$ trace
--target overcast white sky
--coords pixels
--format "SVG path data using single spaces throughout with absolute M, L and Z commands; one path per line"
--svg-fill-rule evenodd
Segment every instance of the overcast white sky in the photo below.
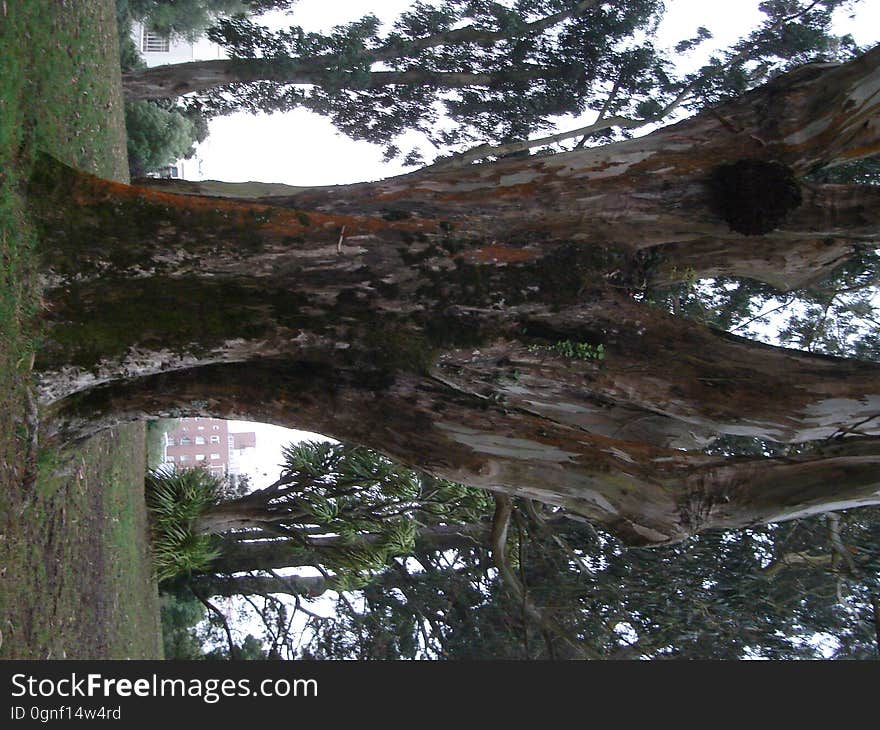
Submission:
M 186 176 L 191 179 L 279 182 L 296 185 L 316 185 L 337 184 L 379 179 L 404 172 L 400 164 L 383 164 L 381 149 L 366 142 L 356 142 L 337 132 L 326 119 L 302 110 L 284 114 L 256 115 L 237 114 L 211 121 L 209 138 L 199 148 L 200 170 L 196 173 L 195 165 L 187 164 Z M 723 47 L 735 41 L 760 20 L 759 0 L 667 0 L 666 16 L 654 42 L 660 47 L 670 47 L 680 40 L 694 35 L 697 27 L 704 24 L 712 33 L 714 38 L 698 56 L 684 56 L 681 62 L 691 68 L 700 63 L 713 47 Z M 390 21 L 412 4 L 412 0 L 347 0 L 341 3 L 322 0 L 300 0 L 289 19 L 281 13 L 271 15 L 272 26 L 283 27 L 294 22 L 308 30 L 325 30 L 372 12 L 385 22 Z M 280 428 L 235 422 L 232 430 L 258 430 L 258 447 L 242 458 L 242 469 L 253 475 L 253 484 L 261 487 L 278 476 L 281 446 L 293 440 L 310 436 Z M 880 0 L 862 0 L 853 6 L 852 13 L 840 13 L 838 18 L 839 33 L 851 32 L 858 43 L 865 45 L 880 42 Z

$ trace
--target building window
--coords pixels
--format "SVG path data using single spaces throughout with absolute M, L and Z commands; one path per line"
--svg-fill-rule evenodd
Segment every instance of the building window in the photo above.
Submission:
M 180 456 L 180 461 L 182 462 L 187 461 L 189 460 L 189 456 L 185 454 L 181 455 Z
M 166 457 L 168 462 L 173 462 L 175 461 L 175 457 L 173 455 L 170 455 Z
M 195 439 L 195 443 L 201 445 L 201 444 L 205 444 L 205 438 L 201 436 L 196 436 Z
M 167 445 L 172 446 L 176 445 L 175 444 L 175 439 L 172 437 L 167 437 Z
M 170 44 L 169 37 L 145 28 L 142 37 L 142 52 L 169 52 L 170 48 Z
M 201 431 L 201 430 L 205 430 L 205 427 L 202 425 L 200 425 L 196 428 Z
M 213 460 L 218 460 L 221 458 L 219 453 L 212 453 L 209 457 Z
M 220 437 L 213 434 L 210 438 L 210 442 L 213 444 L 219 444 L 220 442 Z
M 183 445 L 188 445 L 192 443 L 191 439 L 185 436 L 180 439 L 180 444 Z
M 204 461 L 205 457 L 205 455 L 203 454 L 198 454 L 195 456 L 195 460 L 198 461 Z

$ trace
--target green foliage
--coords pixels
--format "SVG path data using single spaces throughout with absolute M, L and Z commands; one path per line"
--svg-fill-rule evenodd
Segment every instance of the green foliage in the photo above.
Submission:
M 355 138 L 385 144 L 389 152 L 415 159 L 414 151 L 399 151 L 392 139 L 409 129 L 419 130 L 440 147 L 480 142 L 500 142 L 524 138 L 532 132 L 550 128 L 556 115 L 596 109 L 604 103 L 606 79 L 621 77 L 621 92 L 612 112 L 632 110 L 665 75 L 665 63 L 650 45 L 621 51 L 622 41 L 655 26 L 663 7 L 659 0 L 637 0 L 612 8 L 598 6 L 543 33 L 528 32 L 525 24 L 557 12 L 574 3 L 540 0 L 514 11 L 497 4 L 469 3 L 451 0 L 433 5 L 417 2 L 395 22 L 391 32 L 382 36 L 376 17 L 369 15 L 325 34 L 309 33 L 296 26 L 275 33 L 246 17 L 224 18 L 208 35 L 226 48 L 234 58 L 276 58 L 279 72 L 290 60 L 317 59 L 313 64 L 322 71 L 322 85 L 307 89 L 268 82 L 235 85 L 197 96 L 192 102 L 209 114 L 224 114 L 239 110 L 280 111 L 302 106 L 330 117 L 338 129 Z M 371 62 L 378 54 L 392 71 L 498 74 L 498 83 L 440 93 L 430 84 L 401 84 L 391 87 L 369 88 Z M 446 33 L 464 24 L 493 39 L 487 42 L 477 38 L 428 47 L 422 42 L 425 37 Z M 437 124 L 439 107 L 455 126 Z
M 180 36 L 192 40 L 200 35 L 220 17 L 242 13 L 248 10 L 248 3 L 243 0 L 117 0 L 117 14 L 146 23 L 152 28 L 163 34 Z
M 158 582 L 162 582 L 179 576 L 207 570 L 218 554 L 212 536 L 195 533 L 194 527 L 196 521 L 215 501 L 222 484 L 203 469 L 172 470 L 149 470 L 145 482 L 148 511 L 150 515 L 153 540 L 154 563 Z
M 529 346 L 529 350 L 533 352 L 549 352 L 564 358 L 573 359 L 602 361 L 605 357 L 604 344 L 593 345 L 589 343 L 581 342 L 574 342 L 570 340 L 561 340 L 548 347 L 535 345 Z
M 193 115 L 175 107 L 169 108 L 159 103 L 148 101 L 126 102 L 126 124 L 128 136 L 129 163 L 134 175 L 161 168 L 172 163 L 181 158 L 190 158 L 195 153 L 194 144 L 205 138 L 207 130 L 205 122 L 196 122 Z
M 872 600 L 878 585 L 878 510 L 841 514 L 840 538 L 853 563 L 833 553 L 827 517 L 820 517 L 748 530 L 708 533 L 665 548 L 628 549 L 611 536 L 565 517 L 562 511 L 523 509 L 516 510 L 520 577 L 533 601 L 570 634 L 607 657 L 716 659 L 769 658 L 869 658 L 875 655 Z M 369 584 L 357 593 L 358 600 L 339 599 L 334 619 L 310 622 L 312 632 L 304 653 L 311 658 L 402 659 L 567 659 L 566 647 L 530 622 L 499 581 L 483 546 L 455 554 L 422 554 L 407 567 L 400 563 L 385 582 Z M 797 560 L 803 554 L 819 558 L 812 563 Z
M 400 148 L 395 139 L 410 129 L 419 132 L 443 154 L 478 143 L 499 144 L 523 139 L 554 126 L 559 115 L 597 113 L 648 120 L 657 117 L 687 89 L 686 106 L 693 109 L 744 93 L 780 71 L 811 61 L 842 60 L 858 52 L 851 37 L 836 37 L 831 28 L 832 12 L 850 0 L 763 2 L 764 21 L 747 37 L 714 55 L 697 73 L 681 76 L 675 69 L 676 56 L 654 47 L 650 40 L 663 16 L 664 4 L 658 0 L 599 3 L 578 15 L 535 32 L 528 25 L 574 7 L 575 0 L 533 0 L 527 3 L 444 2 L 412 4 L 385 34 L 373 14 L 323 33 L 308 32 L 298 26 L 274 32 L 245 16 L 223 17 L 209 33 L 211 39 L 224 46 L 234 59 L 274 59 L 276 77 L 283 78 L 286 68 L 303 67 L 320 73 L 320 83 L 309 88 L 270 81 L 231 85 L 193 96 L 186 101 L 210 115 L 236 112 L 283 111 L 301 106 L 331 118 L 337 128 L 350 136 L 384 145 L 388 159 L 399 155 L 410 164 L 420 163 L 420 152 Z M 490 74 L 492 83 L 443 90 L 432 83 L 429 75 L 463 73 Z M 413 83 L 368 88 L 376 60 L 392 71 L 409 72 L 417 78 Z M 688 53 L 712 36 L 701 26 L 693 37 L 679 41 L 673 54 Z M 630 133 L 601 130 L 591 137 L 593 143 L 623 137 Z M 428 39 L 447 36 L 445 43 L 430 43 Z M 455 36 L 463 27 L 470 30 L 463 36 Z
M 120 65 L 123 72 L 131 71 L 146 68 L 146 64 L 130 34 L 130 30 L 128 26 L 120 26 Z
M 164 418 L 147 420 L 146 429 L 147 468 L 151 469 L 155 469 L 162 463 L 164 454 L 163 452 L 164 438 L 165 433 L 174 429 L 180 419 Z
M 141 177 L 144 173 L 163 168 L 179 159 L 189 159 L 195 152 L 194 145 L 205 140 L 208 135 L 208 120 L 195 109 L 187 109 L 167 101 L 136 101 L 125 103 L 125 113 L 129 170 L 132 177 Z M 144 19 L 140 16 L 130 14 L 146 12 L 151 6 L 161 4 L 153 0 L 148 2 L 117 0 L 117 20 L 119 24 L 120 64 L 123 72 L 146 68 L 146 64 L 131 37 L 130 31 L 132 19 Z
M 190 660 L 202 658 L 204 653 L 201 643 L 194 630 L 197 625 L 205 619 L 206 609 L 187 589 L 179 587 L 164 590 L 160 598 L 161 618 L 164 655 L 165 660 Z
M 687 79 L 695 91 L 688 107 L 695 109 L 740 95 L 745 91 L 763 83 L 777 74 L 807 63 L 843 61 L 857 55 L 859 49 L 851 36 L 837 36 L 832 30 L 832 17 L 835 10 L 850 5 L 850 0 L 820 0 L 816 2 L 801 0 L 770 0 L 759 5 L 766 18 L 760 26 L 728 49 L 712 56 L 707 64 Z
M 650 549 L 627 548 L 615 538 L 558 509 L 518 501 L 509 533 L 509 561 L 531 598 L 564 632 L 609 657 L 736 659 L 758 657 L 781 659 L 871 656 L 876 650 L 870 623 L 873 597 L 880 588 L 880 521 L 876 508 L 841 514 L 835 540 L 825 517 L 736 531 L 707 533 L 674 545 Z M 570 649 L 531 620 L 501 582 L 486 544 L 465 546 L 417 545 L 420 530 L 430 525 L 487 522 L 494 501 L 483 491 L 418 475 L 366 449 L 322 442 L 291 445 L 285 451 L 284 477 L 264 494 L 275 495 L 267 508 L 285 512 L 285 520 L 275 523 L 298 545 L 340 594 L 332 618 L 309 620 L 299 657 L 338 659 L 552 659 L 569 658 Z M 711 453 L 780 456 L 793 453 L 787 445 L 732 438 L 714 444 Z M 283 605 L 276 603 L 267 642 L 294 652 Z M 347 536 L 330 547 L 307 546 L 313 534 Z
M 271 504 L 272 510 L 294 501 L 302 515 L 298 528 L 313 526 L 324 532 L 341 536 L 344 542 L 315 555 L 325 570 L 333 571 L 336 586 L 350 588 L 363 585 L 376 573 L 384 569 L 392 558 L 412 554 L 419 528 L 430 524 L 468 523 L 485 519 L 493 506 L 483 491 L 423 475 L 395 464 L 371 449 L 324 442 L 303 442 L 285 447 L 282 477 L 286 488 Z M 293 527 L 293 519 L 286 526 Z
M 231 660 L 229 646 L 225 642 L 225 633 L 221 639 L 216 615 L 208 611 L 202 602 L 180 580 L 164 583 L 161 598 L 161 616 L 164 656 L 165 660 Z M 251 634 L 247 634 L 241 641 L 236 643 L 236 660 L 263 660 L 270 658 L 261 641 Z M 206 650 L 207 645 L 220 644 L 225 643 Z
M 247 661 L 261 661 L 272 658 L 265 649 L 263 643 L 256 637 L 249 633 L 236 647 L 236 660 Z M 228 647 L 223 646 L 213 649 L 204 654 L 203 658 L 207 660 L 227 660 L 231 659 Z

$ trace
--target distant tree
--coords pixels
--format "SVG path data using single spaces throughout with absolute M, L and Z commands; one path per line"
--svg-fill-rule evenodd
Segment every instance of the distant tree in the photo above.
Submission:
M 209 133 L 208 120 L 195 108 L 185 108 L 177 102 L 168 100 L 152 100 L 148 102 L 134 101 L 125 101 L 125 111 L 130 177 L 136 178 L 169 165 L 180 159 L 189 159 L 195 152 L 194 145 L 205 140 Z M 127 0 L 117 0 L 120 46 L 120 64 L 124 72 L 148 68 L 131 36 Z
M 196 633 L 195 628 L 205 617 L 205 607 L 184 586 L 166 586 L 160 597 L 160 610 L 164 655 L 165 660 L 188 660 L 201 658 L 204 653 L 201 639 Z
M 446 550 L 488 538 L 488 525 L 479 523 L 486 515 L 492 500 L 482 491 L 416 474 L 368 450 L 321 442 L 293 445 L 285 449 L 285 465 L 280 478 L 268 487 L 241 495 L 202 469 L 153 472 L 147 477 L 148 505 L 151 511 L 158 573 L 163 586 L 182 588 L 184 581 L 204 608 L 225 642 L 229 656 L 240 659 L 243 648 L 235 640 L 225 615 L 210 599 L 214 595 L 266 596 L 265 604 L 258 611 L 277 654 L 290 645 L 288 610 L 283 601 L 269 599 L 269 580 L 280 590 L 299 596 L 316 596 L 327 590 L 357 589 L 381 575 L 394 556 L 411 554 L 415 550 Z M 294 565 L 317 568 L 323 576 L 318 580 L 281 579 L 273 570 Z M 264 578 L 233 576 L 243 571 L 258 571 Z M 178 654 L 192 648 L 181 640 Z M 217 536 L 213 549 L 204 537 Z
M 227 574 L 256 569 L 268 570 L 293 565 L 320 566 L 330 584 L 338 587 L 363 584 L 375 571 L 381 571 L 392 556 L 409 554 L 418 547 L 452 547 L 488 534 L 486 525 L 479 525 L 490 513 L 491 500 L 483 491 L 422 475 L 397 465 L 373 451 L 325 442 L 290 445 L 284 450 L 285 463 L 280 478 L 268 487 L 241 495 L 231 494 L 219 480 L 213 480 L 216 499 L 204 502 L 183 527 L 195 536 L 217 535 L 220 551 L 211 568 Z M 201 482 L 211 482 L 210 477 L 200 470 L 152 474 L 147 482 L 152 492 L 167 483 L 176 483 L 190 477 Z
M 517 571 L 532 601 L 569 636 L 607 658 L 776 659 L 821 658 L 875 658 L 880 656 L 877 531 L 880 520 L 876 510 L 828 516 L 736 532 L 712 532 L 663 549 L 629 549 L 605 533 L 570 520 L 547 522 L 548 514 L 535 505 L 517 505 Z M 332 618 L 309 618 L 310 638 L 303 649 L 310 658 L 401 659 L 558 659 L 575 657 L 560 633 L 529 619 L 521 601 L 504 586 L 483 548 L 454 554 L 420 554 L 416 560 L 398 561 L 389 572 L 353 595 L 338 598 Z
M 207 135 L 207 127 L 203 120 L 171 105 L 164 106 L 153 102 L 126 102 L 125 111 L 129 165 L 133 177 L 138 177 L 149 171 L 156 170 L 171 164 L 180 159 L 190 159 L 195 153 L 195 144 L 204 140 Z
M 507 2 L 448 0 L 438 4 L 416 3 L 398 18 L 391 31 L 382 35 L 379 21 L 373 14 L 324 34 L 304 31 L 299 25 L 275 33 L 246 16 L 222 17 L 208 35 L 227 49 L 230 59 L 164 66 L 124 75 L 124 87 L 129 98 L 152 98 L 190 94 L 186 101 L 211 115 L 240 111 L 270 112 L 302 107 L 330 117 L 337 128 L 355 138 L 383 144 L 389 157 L 401 154 L 394 139 L 406 130 L 418 130 L 443 154 L 481 141 L 484 147 L 512 144 L 515 155 L 530 136 L 554 126 L 556 115 L 595 113 L 595 121 L 573 137 L 603 140 L 666 117 L 682 107 L 693 109 L 737 95 L 785 69 L 808 61 L 848 59 L 858 50 L 850 37 L 838 38 L 831 30 L 832 11 L 848 0 L 762 3 L 766 20 L 753 32 L 726 51 L 719 51 L 698 73 L 679 75 L 671 58 L 648 40 L 662 18 L 664 4 L 658 0 L 539 0 Z M 687 52 L 712 37 L 702 26 L 693 37 L 678 43 L 677 52 Z M 405 157 L 415 164 L 415 151 Z
M 303 646 L 284 655 L 322 659 L 494 659 L 581 658 L 586 651 L 597 657 L 620 658 L 868 658 L 879 656 L 877 599 L 878 563 L 876 511 L 852 512 L 738 532 L 715 532 L 660 549 L 628 549 L 611 536 L 579 523 L 519 502 L 515 511 L 516 533 L 511 546 L 519 579 L 544 620 L 535 622 L 524 608 L 521 598 L 507 588 L 485 543 L 439 551 L 426 550 L 395 561 L 363 586 L 338 596 L 332 616 L 309 615 L 310 602 L 329 588 L 324 578 L 270 575 L 198 576 L 193 584 L 205 595 L 244 596 L 259 614 L 280 605 L 305 612 L 307 624 Z M 274 644 L 297 644 L 295 637 L 279 638 L 278 621 L 271 622 Z

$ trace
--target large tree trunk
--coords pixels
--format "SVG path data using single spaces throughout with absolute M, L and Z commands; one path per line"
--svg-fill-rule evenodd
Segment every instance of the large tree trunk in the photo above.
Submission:
M 400 461 L 462 482 L 564 505 L 637 542 L 667 542 L 708 527 L 730 527 L 880 501 L 880 376 L 880 366 L 762 346 L 678 319 L 635 300 L 646 284 L 722 274 L 749 276 L 789 290 L 823 276 L 861 247 L 878 245 L 880 191 L 856 186 L 801 186 L 801 205 L 759 235 L 742 235 L 724 219 L 713 176 L 718 167 L 745 158 L 778 162 L 795 175 L 880 151 L 880 47 L 847 65 L 809 65 L 727 105 L 643 138 L 601 148 L 445 171 L 429 170 L 376 183 L 308 190 L 255 203 L 122 186 L 47 164 L 30 189 L 43 229 L 48 340 L 38 363 L 41 399 L 60 438 L 75 438 L 127 417 L 194 414 L 250 418 L 319 432 L 372 447 Z M 842 437 L 826 452 L 785 460 L 722 460 L 693 450 L 720 434 L 750 435 L 791 442 Z

